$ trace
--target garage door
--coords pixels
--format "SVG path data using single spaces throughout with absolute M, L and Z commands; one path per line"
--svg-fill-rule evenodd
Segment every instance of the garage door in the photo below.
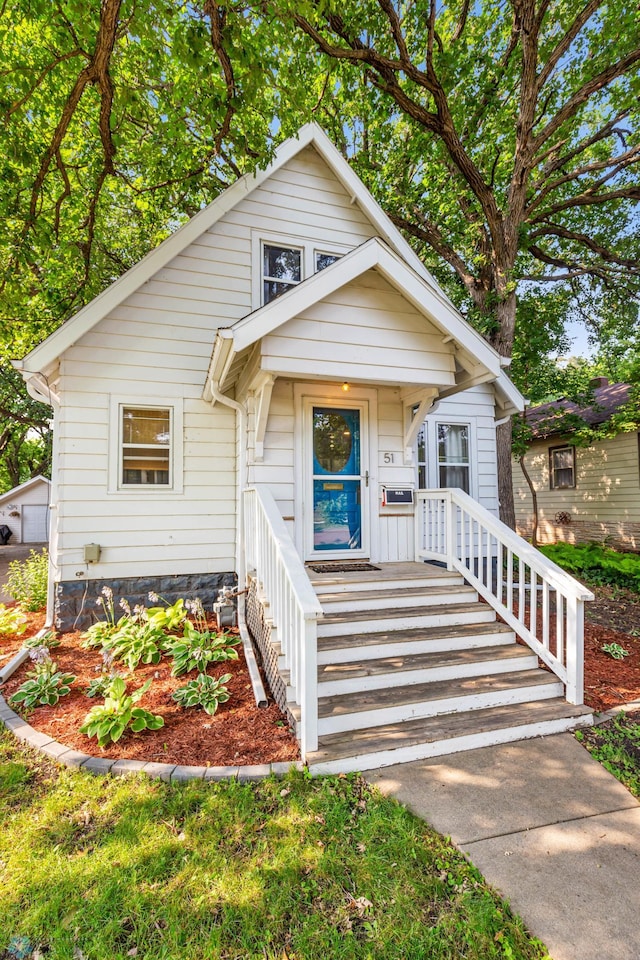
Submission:
M 22 540 L 26 543 L 43 543 L 48 541 L 48 520 L 49 510 L 47 505 L 23 505 L 22 510 Z

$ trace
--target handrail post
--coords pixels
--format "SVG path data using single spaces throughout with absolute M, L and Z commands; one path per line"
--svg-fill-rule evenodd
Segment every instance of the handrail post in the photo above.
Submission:
M 584 603 L 579 597 L 566 597 L 566 661 L 567 673 L 566 698 L 571 704 L 581 705 L 584 701 Z
M 303 622 L 302 639 L 302 650 L 300 708 L 301 712 L 301 750 L 303 758 L 318 750 L 318 715 L 316 622 L 305 618 Z
M 445 551 L 447 571 L 453 570 L 454 531 L 454 517 L 455 505 L 452 497 L 447 490 L 444 498 L 445 516 Z

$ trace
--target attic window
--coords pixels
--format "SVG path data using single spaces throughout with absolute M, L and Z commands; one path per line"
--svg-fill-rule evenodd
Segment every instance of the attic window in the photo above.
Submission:
M 315 251 L 315 271 L 318 272 L 323 270 L 335 263 L 341 256 L 337 254 L 327 253 L 319 251 Z
M 575 479 L 575 446 L 569 446 L 557 447 L 549 449 L 549 467 L 550 489 L 562 489 L 573 488 L 576 486 Z
M 290 248 L 264 243 L 263 248 L 263 303 L 267 304 L 289 290 L 300 282 L 302 278 L 302 262 L 303 250 L 299 248 Z
M 168 486 L 170 482 L 171 438 L 171 410 L 167 408 L 162 409 L 150 408 L 137 408 L 125 406 L 122 410 L 122 456 L 121 481 L 124 486 L 135 485 L 156 486 L 161 485 Z

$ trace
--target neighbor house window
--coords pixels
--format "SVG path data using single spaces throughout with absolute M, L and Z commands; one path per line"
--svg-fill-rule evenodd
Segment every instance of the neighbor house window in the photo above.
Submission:
M 267 304 L 298 284 L 302 279 L 302 267 L 303 251 L 299 248 L 292 248 L 264 243 L 263 248 L 262 264 L 263 270 L 263 303 Z
M 549 467 L 550 479 L 550 489 L 563 489 L 575 487 L 575 446 L 565 446 L 563 447 L 550 448 L 549 453 L 550 463 Z
M 440 488 L 454 487 L 462 489 L 466 493 L 470 493 L 470 457 L 469 426 L 465 424 L 455 424 L 437 423 L 437 453 L 439 477 L 439 484 Z
M 427 462 L 426 447 L 427 435 L 426 424 L 423 423 L 419 431 L 417 439 L 417 458 L 416 458 L 418 473 L 418 489 L 428 489 L 427 476 Z
M 171 482 L 171 457 L 172 425 L 171 410 L 167 408 L 154 408 L 123 406 L 121 410 L 121 485 L 169 486 Z

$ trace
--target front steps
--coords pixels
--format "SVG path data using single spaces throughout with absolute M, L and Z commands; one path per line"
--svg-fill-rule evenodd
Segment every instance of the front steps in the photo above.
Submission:
M 459 576 L 430 564 L 379 564 L 380 571 L 345 573 L 309 574 L 325 614 L 318 624 L 318 672 L 319 748 L 305 759 L 316 774 L 362 770 L 562 731 L 593 722 L 589 709 L 566 704 L 562 683 L 552 673 L 538 667 L 537 657 L 526 646 L 516 643 L 514 632 L 496 621 L 495 614 Z M 291 714 L 299 721 L 299 709 L 291 703 Z

